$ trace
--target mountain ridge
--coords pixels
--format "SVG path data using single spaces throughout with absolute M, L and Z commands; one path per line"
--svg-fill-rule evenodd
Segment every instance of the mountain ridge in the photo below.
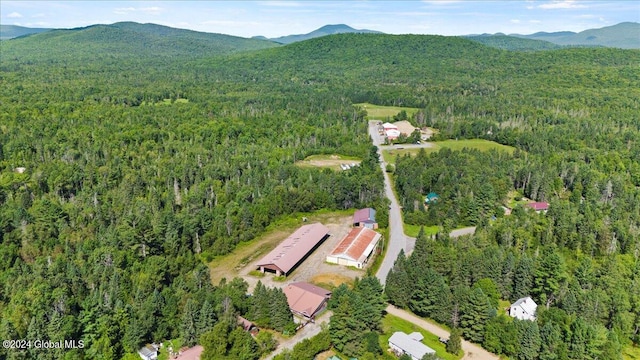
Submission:
M 257 36 L 253 38 L 266 39 L 282 44 L 288 44 L 292 43 L 329 35 L 348 33 L 372 33 L 383 34 L 383 32 L 365 29 L 356 29 L 344 24 L 329 24 L 305 34 L 295 34 L 272 38 L 267 38 L 263 36 Z

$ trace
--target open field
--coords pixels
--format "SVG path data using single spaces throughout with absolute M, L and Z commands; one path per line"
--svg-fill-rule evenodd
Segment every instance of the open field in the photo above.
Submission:
M 214 258 L 209 264 L 210 274 L 213 285 L 217 285 L 222 278 L 230 279 L 240 275 L 240 271 L 247 267 L 250 263 L 254 262 L 273 248 L 296 229 L 304 224 L 301 220 L 303 216 L 308 218 L 307 224 L 319 221 L 328 226 L 329 224 L 338 222 L 346 218 L 350 219 L 353 214 L 353 210 L 335 211 L 332 212 L 324 210 L 309 214 L 296 214 L 275 222 L 269 226 L 265 233 L 252 241 L 241 243 L 229 254 Z
M 367 119 L 376 120 L 384 120 L 387 118 L 391 118 L 396 115 L 403 110 L 405 111 L 410 118 L 414 114 L 419 110 L 418 108 L 387 106 L 374 105 L 369 103 L 359 103 L 353 105 L 360 106 L 367 111 Z
M 341 274 L 333 273 L 322 273 L 316 275 L 311 278 L 309 282 L 321 287 L 325 288 L 330 290 L 339 286 L 344 283 L 351 286 L 353 282 L 353 278 Z M 339 264 L 334 266 L 340 266 Z
M 476 149 L 483 151 L 488 151 L 493 149 L 506 151 L 512 154 L 515 149 L 514 147 L 504 145 L 491 141 L 480 139 L 465 139 L 463 140 L 449 140 L 434 142 L 430 142 L 431 147 L 424 147 L 424 151 L 427 153 L 436 152 L 443 148 L 448 148 L 452 150 L 461 150 L 465 148 Z M 383 150 L 383 157 L 386 163 L 393 163 L 397 155 L 403 156 L 407 153 L 414 157 L 420 151 L 421 147 L 412 147 L 401 149 Z
M 305 167 L 325 167 L 330 168 L 336 170 L 341 170 L 340 165 L 346 164 L 349 165 L 354 164 L 352 163 L 359 164 L 362 160 L 360 158 L 342 155 L 335 154 L 329 155 L 320 155 L 312 155 L 302 160 L 295 163 L 296 166 Z
M 413 237 L 417 237 L 422 226 L 420 225 L 413 225 L 404 223 L 404 231 L 407 236 Z M 439 226 L 435 225 L 437 226 L 424 226 L 424 231 L 426 236 L 429 236 L 437 234 L 440 229 Z
M 409 334 L 416 331 L 421 333 L 424 337 L 422 341 L 424 344 L 436 351 L 436 355 L 442 359 L 447 360 L 456 360 L 462 358 L 462 356 L 457 356 L 446 352 L 445 345 L 439 341 L 439 337 L 415 325 L 410 322 L 390 314 L 386 314 L 382 321 L 383 335 L 380 336 L 380 344 L 383 349 L 388 349 L 388 340 L 394 332 L 401 331 Z M 397 358 L 385 353 L 386 358 L 395 359 Z

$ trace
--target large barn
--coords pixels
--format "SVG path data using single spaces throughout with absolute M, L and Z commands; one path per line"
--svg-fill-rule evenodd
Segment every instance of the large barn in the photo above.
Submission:
M 365 227 L 353 228 L 341 241 L 326 259 L 327 262 L 341 265 L 352 266 L 358 268 L 363 268 L 369 259 L 380 239 L 381 235 L 375 231 Z
M 257 268 L 262 272 L 269 271 L 275 272 L 276 276 L 287 275 L 298 265 L 329 236 L 329 229 L 321 223 L 315 223 L 313 224 L 305 225 L 296 230 L 295 232 L 285 239 L 274 249 L 256 263 Z

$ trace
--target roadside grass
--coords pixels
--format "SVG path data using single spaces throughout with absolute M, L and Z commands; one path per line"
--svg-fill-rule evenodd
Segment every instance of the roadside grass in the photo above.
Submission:
M 388 349 L 388 341 L 392 334 L 397 331 L 401 331 L 409 334 L 416 331 L 421 333 L 424 337 L 422 341 L 424 344 L 436 351 L 437 356 L 444 360 L 457 360 L 462 358 L 462 355 L 454 355 L 446 352 L 446 348 L 444 344 L 439 341 L 439 337 L 405 320 L 390 314 L 386 314 L 382 321 L 383 334 L 379 338 L 381 347 L 384 349 Z M 387 353 L 385 353 L 385 358 L 396 359 Z
M 310 213 L 302 213 L 292 214 L 275 221 L 267 227 L 266 231 L 261 235 L 250 241 L 239 243 L 231 253 L 216 257 L 208 264 L 210 271 L 211 282 L 216 286 L 222 278 L 231 279 L 238 276 L 240 271 L 250 263 L 274 248 L 279 243 L 296 229 L 302 225 L 317 222 L 321 222 L 326 224 L 338 222 L 342 218 L 353 215 L 353 209 L 342 210 L 338 211 L 330 210 L 325 209 Z M 302 216 L 308 219 L 306 223 L 301 222 Z
M 381 237 L 380 243 L 378 247 L 382 249 L 378 254 L 376 254 L 374 259 L 368 266 L 366 270 L 367 275 L 376 276 L 377 273 L 386 255 L 387 246 L 389 237 L 389 228 L 379 228 L 377 231 L 382 234 L 382 239 Z
M 406 111 L 409 118 L 414 114 L 420 110 L 417 108 L 406 107 L 388 106 L 384 106 L 376 105 L 368 103 L 359 103 L 353 105 L 359 106 L 367 111 L 367 119 L 371 119 L 384 120 L 388 118 L 391 118 L 396 115 L 403 110 Z
M 628 345 L 623 348 L 622 357 L 624 360 L 639 359 L 640 359 L 640 348 L 637 347 L 632 345 Z
M 349 165 L 353 163 L 359 164 L 363 160 L 357 157 L 337 154 L 318 154 L 309 156 L 303 160 L 297 161 L 295 163 L 296 166 L 303 167 L 311 167 L 330 168 L 334 170 L 341 170 L 340 164 L 347 164 Z
M 413 225 L 404 223 L 404 233 L 408 236 L 416 238 L 418 235 L 421 227 L 423 227 L 422 225 Z M 440 227 L 436 225 L 434 226 L 424 226 L 424 230 L 426 236 L 429 236 L 436 235 L 440 229 Z
M 395 163 L 396 156 L 403 156 L 407 154 L 415 157 L 422 148 L 427 154 L 438 151 L 443 148 L 446 148 L 459 151 L 465 148 L 476 149 L 483 151 L 488 151 L 493 149 L 505 151 L 511 154 L 515 151 L 515 148 L 510 146 L 500 144 L 495 142 L 482 139 L 465 139 L 461 140 L 449 140 L 434 142 L 429 142 L 433 147 L 417 148 L 395 149 L 383 150 L 382 152 L 384 161 L 388 163 Z

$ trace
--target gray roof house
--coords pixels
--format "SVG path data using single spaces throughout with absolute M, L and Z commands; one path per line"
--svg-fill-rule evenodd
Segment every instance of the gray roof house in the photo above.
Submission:
M 158 347 L 154 344 L 149 344 L 138 350 L 138 352 L 139 356 L 144 360 L 156 360 L 158 356 Z
M 520 320 L 530 320 L 532 321 L 536 319 L 535 315 L 537 307 L 537 305 L 531 297 L 525 297 L 519 299 L 510 306 L 509 311 L 509 315 Z
M 421 360 L 425 354 L 435 354 L 435 351 L 421 342 L 424 337 L 420 332 L 414 332 L 410 334 L 407 334 L 403 332 L 395 332 L 389 339 L 389 346 L 394 353 L 398 356 L 405 354 L 409 355 L 414 360 Z

